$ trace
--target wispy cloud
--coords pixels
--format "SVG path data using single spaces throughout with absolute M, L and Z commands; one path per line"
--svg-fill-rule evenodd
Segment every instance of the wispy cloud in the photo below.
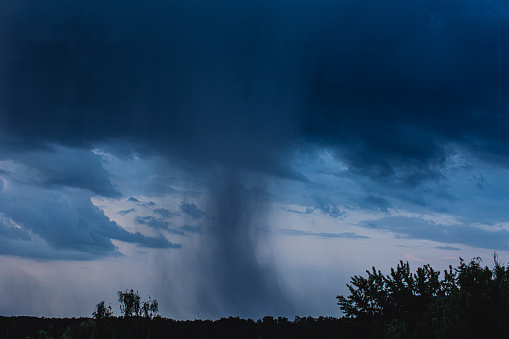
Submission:
M 278 232 L 283 235 L 298 236 L 313 236 L 323 238 L 337 238 L 360 239 L 369 239 L 369 237 L 357 234 L 353 232 L 334 233 L 316 232 L 311 232 L 299 230 L 291 229 L 282 229 Z

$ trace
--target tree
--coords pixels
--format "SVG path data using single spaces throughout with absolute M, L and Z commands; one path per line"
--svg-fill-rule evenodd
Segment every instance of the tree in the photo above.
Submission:
M 100 321 L 104 319 L 109 318 L 113 313 L 113 311 L 111 305 L 107 307 L 105 307 L 105 303 L 106 302 L 102 301 L 96 305 L 96 310 L 92 313 L 93 317 L 96 321 Z
M 105 302 L 101 301 L 96 305 L 96 309 L 93 313 L 94 323 L 94 332 L 96 338 L 111 338 L 112 336 L 113 329 L 109 320 L 113 313 L 111 305 L 105 308 Z
M 119 303 L 120 301 L 120 310 L 124 317 L 140 316 L 140 297 L 137 290 L 135 293 L 133 289 L 129 290 L 124 291 L 126 292 L 120 291 L 117 292 L 118 298 Z
M 373 337 L 396 337 L 400 338 L 411 337 L 472 338 L 480 337 L 503 338 L 509 331 L 509 268 L 500 263 L 495 253 L 493 269 L 481 266 L 481 258 L 474 258 L 468 265 L 460 257 L 460 265 L 453 270 L 452 265 L 444 273 L 444 277 L 440 281 L 440 272 L 435 270 L 429 265 L 418 268 L 416 273 L 411 273 L 409 263 L 400 261 L 396 268 L 391 268 L 390 275 L 384 275 L 373 267 L 371 271 L 367 271 L 367 277 L 354 276 L 347 286 L 350 292 L 348 297 L 337 295 L 338 303 L 346 318 L 352 318 L 366 326 L 371 326 Z
M 121 311 L 124 317 L 136 317 L 143 316 L 147 318 L 153 318 L 158 312 L 158 303 L 156 299 L 152 299 L 148 295 L 148 300 L 142 302 L 138 292 L 132 289 L 130 290 L 122 291 L 118 291 L 117 293 Z
M 142 312 L 144 317 L 152 319 L 158 312 L 158 303 L 156 299 L 152 300 L 150 296 L 148 297 L 149 301 L 144 301 L 142 305 Z

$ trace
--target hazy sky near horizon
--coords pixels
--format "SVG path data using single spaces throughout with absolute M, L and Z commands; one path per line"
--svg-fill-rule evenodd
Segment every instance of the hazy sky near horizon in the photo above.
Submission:
M 430 263 L 438 268 L 458 264 L 458 257 L 482 256 L 488 266 L 495 250 L 503 261 L 509 261 L 509 4 L 496 0 L 375 0 L 143 1 L 67 1 L 5 0 L 0 3 L 0 296 L 0 315 L 89 316 L 99 301 L 115 304 L 115 291 L 134 288 L 159 300 L 162 315 L 181 319 L 216 318 L 229 315 L 256 318 L 266 315 L 340 315 L 334 296 L 345 293 L 349 277 L 373 266 L 388 268 L 403 258 L 414 266 Z

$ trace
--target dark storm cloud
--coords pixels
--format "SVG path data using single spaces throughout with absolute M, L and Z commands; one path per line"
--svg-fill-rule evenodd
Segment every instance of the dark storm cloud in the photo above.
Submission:
M 1 98 L 8 111 L 3 117 L 5 132 L 41 142 L 49 140 L 62 143 L 87 147 L 96 142 L 119 138 L 128 138 L 143 142 L 165 154 L 178 155 L 194 162 L 204 163 L 216 161 L 267 171 L 283 173 L 284 164 L 274 164 L 274 152 L 266 152 L 266 146 L 273 140 L 272 147 L 280 149 L 284 146 L 279 136 L 293 124 L 288 115 L 294 104 L 291 84 L 294 77 L 287 68 L 285 60 L 269 61 L 280 52 L 289 57 L 287 51 L 274 51 L 276 41 L 264 41 L 271 33 L 273 24 L 267 24 L 262 6 L 238 6 L 224 2 L 213 6 L 198 1 L 194 4 L 165 4 L 153 1 L 141 6 L 117 2 L 106 6 L 101 3 L 80 2 L 44 7 L 28 1 L 21 4 L 4 4 L 11 9 L 5 19 L 1 44 L 8 53 L 2 60 L 2 72 L 7 78 L 2 87 Z M 274 71 L 286 68 L 286 75 L 274 83 L 274 88 L 265 91 Z M 253 162 L 253 156 L 265 160 Z
M 190 216 L 193 219 L 197 219 L 202 217 L 206 213 L 201 210 L 193 203 L 188 203 L 182 202 L 180 206 L 181 211 L 185 214 Z
M 442 146 L 454 142 L 487 161 L 508 161 L 507 102 L 505 94 L 509 88 L 508 44 L 507 5 L 497 1 L 326 1 L 295 3 L 281 0 L 239 4 L 227 0 L 210 3 L 204 1 L 176 2 L 149 1 L 142 4 L 119 2 L 78 1 L 45 5 L 27 1 L 3 1 L 0 43 L 4 53 L 0 59 L 2 120 L 4 133 L 30 142 L 25 147 L 48 141 L 88 147 L 93 144 L 119 138 L 140 141 L 164 154 L 175 155 L 199 164 L 215 162 L 296 178 L 303 178 L 288 167 L 289 150 L 304 142 L 330 147 L 348 164 L 351 171 L 376 178 L 393 179 L 403 184 L 414 185 L 424 179 L 440 177 L 440 167 L 448 153 Z

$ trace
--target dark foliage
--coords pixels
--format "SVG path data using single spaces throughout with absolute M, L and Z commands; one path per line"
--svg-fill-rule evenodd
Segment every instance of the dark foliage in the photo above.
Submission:
M 152 319 L 140 317 L 138 318 L 108 317 L 109 326 L 106 332 L 98 333 L 95 320 L 90 318 L 66 319 L 23 317 L 0 317 L 0 338 L 90 338 L 138 338 L 207 339 L 216 338 L 233 339 L 244 338 L 249 339 L 266 338 L 359 338 L 366 337 L 368 332 L 351 319 L 340 319 L 332 317 L 313 318 L 309 317 L 296 317 L 293 322 L 283 317 L 276 318 L 268 317 L 255 321 L 251 319 L 243 319 L 236 317 L 223 318 L 215 321 L 209 320 L 177 321 L 172 319 L 157 317 Z M 137 333 L 133 333 L 132 325 L 134 320 L 139 320 Z
M 367 277 L 354 276 L 348 286 L 351 294 L 347 297 L 337 296 L 338 304 L 346 317 L 354 320 L 369 330 L 368 336 L 383 338 L 506 338 L 509 330 L 509 267 L 500 264 L 495 254 L 493 269 L 482 267 L 480 258 L 474 258 L 468 265 L 460 257 L 460 265 L 454 269 L 450 266 L 444 273 L 443 279 L 439 279 L 440 273 L 428 265 L 418 268 L 416 273 L 412 273 L 408 264 L 401 261 L 387 276 L 374 268 L 367 272 Z

